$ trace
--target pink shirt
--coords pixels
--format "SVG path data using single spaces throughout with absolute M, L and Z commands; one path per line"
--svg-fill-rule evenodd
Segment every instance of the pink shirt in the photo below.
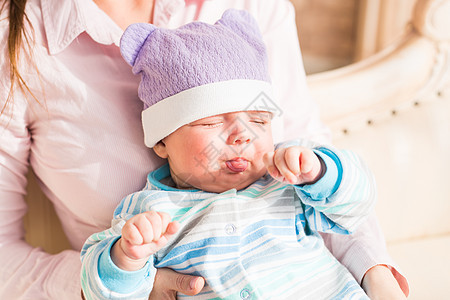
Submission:
M 41 104 L 31 98 L 27 100 L 20 91 L 16 91 L 13 105 L 8 105 L 0 118 L 0 283 L 0 298 L 15 299 L 20 297 L 38 299 L 80 299 L 79 271 L 80 265 L 79 251 L 88 235 L 109 227 L 114 208 L 125 195 L 143 188 L 147 173 L 163 163 L 144 145 L 140 116 L 143 104 L 137 97 L 138 76 L 133 75 L 130 68 L 120 56 L 118 44 L 123 31 L 91 0 L 29 0 L 27 12 L 34 29 L 36 41 L 33 59 L 40 73 L 40 78 L 26 60 L 22 62 L 22 74 Z M 157 26 L 173 28 L 195 20 L 212 23 L 221 17 L 224 10 L 230 7 L 249 10 L 258 21 L 268 48 L 270 72 L 278 105 L 283 109 L 282 122 L 274 125 L 274 134 L 276 141 L 297 137 L 311 138 L 320 142 L 329 142 L 329 131 L 319 120 L 318 108 L 308 94 L 298 41 L 293 8 L 288 1 L 270 0 L 265 1 L 249 0 L 160 0 L 155 3 L 154 22 Z M 27 171 L 30 165 L 39 179 L 43 190 L 53 203 L 73 249 L 54 255 L 50 255 L 25 243 L 22 219 L 27 209 L 24 200 Z M 392 264 L 384 246 L 384 241 L 378 229 L 376 221 L 372 220 L 352 238 L 356 243 L 350 243 L 341 236 L 332 237 L 332 251 L 345 264 L 359 281 L 367 270 L 375 264 Z M 2 42 L 0 60 L 1 71 L 0 106 L 3 106 L 9 90 L 9 76 L 6 43 Z M 2 12 L 0 24 L 0 37 L 3 42 L 7 35 L 7 13 Z M 393 269 L 403 287 L 407 288 L 406 280 Z M 367 232 L 375 232 L 375 236 L 366 237 Z

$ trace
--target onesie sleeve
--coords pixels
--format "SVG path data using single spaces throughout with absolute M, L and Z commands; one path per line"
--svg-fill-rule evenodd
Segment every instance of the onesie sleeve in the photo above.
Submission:
M 320 180 L 313 184 L 309 185 L 296 186 L 296 193 L 303 206 L 306 221 L 311 229 L 322 232 L 331 232 L 335 233 L 348 234 L 355 230 L 360 223 L 365 220 L 373 208 L 376 198 L 376 191 L 374 178 L 369 170 L 357 155 L 349 151 L 332 149 L 328 147 L 319 147 L 314 150 L 326 166 L 326 171 L 324 175 Z

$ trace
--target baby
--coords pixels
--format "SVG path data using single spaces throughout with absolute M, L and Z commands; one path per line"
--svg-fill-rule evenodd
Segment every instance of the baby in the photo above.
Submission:
M 143 190 L 125 197 L 115 211 L 111 229 L 90 236 L 82 250 L 82 286 L 87 299 L 146 299 L 152 289 L 156 268 L 170 268 L 181 273 L 202 276 L 207 284 L 197 296 L 178 295 L 179 298 L 216 299 L 369 299 L 353 277 L 326 249 L 318 231 L 349 234 L 371 210 L 375 199 L 374 182 L 368 170 L 354 154 L 300 140 L 273 146 L 271 120 L 277 112 L 265 101 L 272 98 L 265 48 L 255 20 L 245 11 L 228 10 L 215 25 L 194 22 L 174 30 L 156 28 L 148 24 L 133 24 L 125 32 L 121 41 L 122 55 L 142 77 L 138 93 L 145 106 L 142 116 L 146 145 L 169 163 L 149 174 Z M 266 105 L 258 103 L 262 96 Z

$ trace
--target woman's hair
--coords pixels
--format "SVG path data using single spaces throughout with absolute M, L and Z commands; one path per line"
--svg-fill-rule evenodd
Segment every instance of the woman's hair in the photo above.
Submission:
M 9 34 L 7 40 L 7 45 L 9 61 L 10 83 L 10 88 L 8 96 L 3 107 L 1 107 L 0 115 L 2 114 L 10 102 L 13 101 L 13 96 L 16 85 L 25 94 L 29 95 L 39 102 L 29 88 L 19 71 L 19 60 L 22 50 L 28 50 L 29 54 L 31 54 L 30 39 L 25 28 L 26 22 L 32 28 L 29 20 L 26 14 L 25 9 L 27 0 L 3 0 L 0 8 L 0 12 L 3 11 L 9 2 L 8 10 L 9 28 Z

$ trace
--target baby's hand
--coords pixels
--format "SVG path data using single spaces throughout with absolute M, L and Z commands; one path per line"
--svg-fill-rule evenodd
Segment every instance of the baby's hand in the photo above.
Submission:
M 166 245 L 171 236 L 177 232 L 179 228 L 179 223 L 175 221 L 171 222 L 171 217 L 166 213 L 160 212 L 148 211 L 137 215 L 128 220 L 122 229 L 122 236 L 115 244 L 111 252 L 112 259 L 117 266 L 122 269 L 128 271 L 137 270 L 144 266 L 149 257 Z
M 322 173 L 320 160 L 316 154 L 310 149 L 299 146 L 290 146 L 292 147 L 278 149 L 273 152 L 266 153 L 263 158 L 264 162 L 269 173 L 273 178 L 281 182 L 287 182 L 293 184 L 308 184 L 313 183 L 320 179 Z

